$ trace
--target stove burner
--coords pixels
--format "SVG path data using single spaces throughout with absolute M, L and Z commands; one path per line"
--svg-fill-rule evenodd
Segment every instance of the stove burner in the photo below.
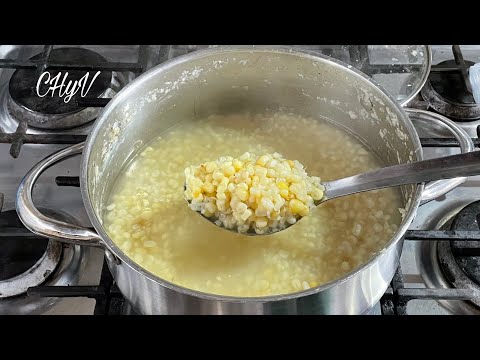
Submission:
M 37 69 L 17 69 L 12 76 L 9 83 L 8 109 L 12 116 L 19 121 L 24 121 L 32 127 L 43 129 L 66 129 L 82 125 L 93 120 L 101 109 L 95 108 L 82 108 L 77 105 L 77 100 L 81 98 L 80 90 L 65 104 L 64 97 L 60 97 L 57 89 L 53 97 L 50 90 L 47 96 L 39 97 L 36 89 L 38 80 L 41 74 Z M 107 62 L 105 58 L 97 53 L 83 48 L 59 48 L 51 50 L 48 62 L 62 63 L 63 64 L 94 63 Z M 87 97 L 112 97 L 112 71 L 102 71 L 96 78 L 88 92 Z M 71 79 L 72 84 L 88 73 L 88 78 L 85 89 L 87 89 L 96 72 L 92 71 L 89 72 L 65 69 L 59 70 L 47 69 L 51 79 L 60 73 L 59 86 L 67 71 L 68 75 L 65 81 L 65 87 Z M 43 94 L 47 92 L 49 85 L 41 84 L 39 93 Z M 30 60 L 40 60 L 43 54 L 34 55 Z
M 480 230 L 480 201 L 477 201 L 467 206 L 460 211 L 453 221 L 452 226 L 452 230 L 470 230 L 475 231 Z M 480 286 L 480 256 L 459 256 L 461 255 L 455 257 L 459 266 L 467 276 L 479 286 Z M 459 241 L 455 241 L 451 243 L 453 254 L 457 253 L 455 244 Z
M 468 121 L 475 120 L 480 118 L 480 105 L 476 104 L 472 95 L 466 90 L 464 80 L 461 73 L 457 71 L 432 71 L 429 76 L 428 80 L 421 92 L 422 97 L 426 100 L 433 109 L 444 116 L 451 117 L 458 120 Z M 457 67 L 455 60 L 448 60 L 438 64 L 437 68 L 445 67 L 452 68 Z M 465 64 L 469 67 L 475 64 L 466 60 Z
M 42 97 L 38 96 L 36 90 L 37 82 L 40 75 L 36 69 L 17 69 L 11 77 L 9 84 L 9 91 L 12 98 L 16 103 L 32 111 L 39 112 L 43 114 L 62 114 L 74 112 L 81 110 L 75 102 L 81 97 L 79 90 L 67 104 L 62 97 L 58 96 L 58 89 L 53 97 L 49 95 Z M 95 63 L 108 61 L 104 57 L 90 50 L 79 48 L 58 48 L 52 50 L 49 57 L 49 62 L 56 62 L 64 64 L 87 63 Z M 113 73 L 110 71 L 102 71 L 93 83 L 88 93 L 90 97 L 98 97 L 108 89 Z M 87 73 L 83 71 L 69 70 L 67 79 L 73 82 L 78 81 Z M 60 81 L 67 71 L 61 70 L 47 70 L 50 74 L 50 80 L 60 73 Z M 41 84 L 40 93 L 45 93 L 50 85 Z M 42 53 L 31 57 L 30 60 L 41 60 Z M 90 81 L 95 75 L 95 71 L 90 71 L 88 77 Z
M 458 245 L 465 241 L 455 241 L 447 242 L 443 241 L 438 243 L 438 257 L 441 268 L 445 276 L 451 283 L 456 288 L 470 289 L 475 290 L 478 294 L 477 298 L 471 300 L 475 305 L 480 306 L 480 257 L 476 256 L 463 256 Z M 480 217 L 480 201 L 476 201 L 466 206 L 455 216 L 451 225 L 451 230 L 478 231 L 480 228 L 478 220 Z
M 55 269 L 59 263 L 62 251 L 62 247 L 60 243 L 54 241 L 36 237 L 35 235 L 18 237 L 13 235 L 23 234 L 27 231 L 19 219 L 15 210 L 0 212 L 0 230 L 13 233 L 11 238 L 4 236 L 0 238 L 0 299 L 19 295 L 26 292 L 29 287 L 36 286 L 44 282 Z
M 11 239 L 8 238 L 0 240 L 1 255 L 0 260 L 0 282 L 14 277 L 23 273 L 31 268 L 44 254 L 48 244 L 48 239 L 44 239 L 36 241 L 29 239 Z M 4 218 L 0 220 L 0 226 L 2 222 Z

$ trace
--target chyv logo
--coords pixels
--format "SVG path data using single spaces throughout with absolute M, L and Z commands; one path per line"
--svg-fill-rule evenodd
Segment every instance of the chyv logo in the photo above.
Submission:
M 55 92 L 58 90 L 58 97 L 64 97 L 64 102 L 68 103 L 75 94 L 80 90 L 81 97 L 85 97 L 92 86 L 95 80 L 99 75 L 102 72 L 98 70 L 91 80 L 87 88 L 87 84 L 89 79 L 89 74 L 88 72 L 78 80 L 73 81 L 68 79 L 68 72 L 65 72 L 62 79 L 62 71 L 53 77 L 51 75 L 47 70 L 41 74 L 37 82 L 36 89 L 38 97 L 46 97 L 51 91 L 51 97 L 55 96 Z M 40 91 L 41 84 L 50 85 L 47 91 L 41 95 Z

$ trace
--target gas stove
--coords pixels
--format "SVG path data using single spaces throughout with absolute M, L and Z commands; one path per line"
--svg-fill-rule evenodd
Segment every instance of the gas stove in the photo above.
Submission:
M 67 45 L 23 46 L 1 45 L 0 50 L 0 314 L 134 314 L 116 287 L 104 259 L 103 250 L 63 244 L 36 236 L 24 228 L 15 213 L 15 194 L 22 177 L 41 159 L 66 146 L 84 141 L 99 111 L 118 91 L 146 70 L 171 58 L 214 45 L 136 45 L 114 46 L 71 46 Z M 390 287 L 370 314 L 480 314 L 480 176 L 470 178 L 446 194 L 422 205 L 407 234 L 400 265 Z M 421 111 L 410 113 L 422 141 L 425 159 L 459 153 L 459 142 L 438 118 L 439 114 L 452 120 L 469 135 L 475 147 L 479 147 L 480 106 L 474 103 L 468 78 L 467 68 L 480 61 L 480 46 L 446 46 L 312 45 L 288 45 L 335 57 L 369 74 L 401 103 L 411 108 L 431 111 L 426 114 Z M 52 167 L 41 176 L 34 191 L 34 201 L 43 212 L 58 219 L 84 226 L 90 226 L 78 188 L 80 160 L 77 156 Z M 37 79 L 47 71 L 41 88 L 37 89 Z M 51 97 L 48 92 L 56 90 L 63 97 Z M 79 90 L 74 93 L 75 80 Z

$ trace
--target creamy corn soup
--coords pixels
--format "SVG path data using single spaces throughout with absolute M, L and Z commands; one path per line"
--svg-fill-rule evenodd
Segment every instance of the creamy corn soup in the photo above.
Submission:
M 255 237 L 239 234 L 217 227 L 190 209 L 184 197 L 185 168 L 226 156 L 238 157 L 247 152 L 265 154 L 277 152 L 304 165 L 309 175 L 320 177 L 324 182 L 368 171 L 382 166 L 377 159 L 354 137 L 326 121 L 300 117 L 292 114 L 278 113 L 267 115 L 250 115 L 212 116 L 201 120 L 185 121 L 166 131 L 136 156 L 115 184 L 104 214 L 104 224 L 108 234 L 124 253 L 139 265 L 163 279 L 185 287 L 209 293 L 245 297 L 264 296 L 296 292 L 317 286 L 340 277 L 367 261 L 388 242 L 401 220 L 399 208 L 403 207 L 398 189 L 385 189 L 357 194 L 329 201 L 314 209 L 301 221 L 287 229 L 272 235 Z

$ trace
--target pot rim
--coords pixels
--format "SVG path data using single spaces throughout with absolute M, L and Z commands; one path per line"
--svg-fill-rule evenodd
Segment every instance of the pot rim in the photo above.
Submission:
M 241 46 L 220 46 L 196 51 L 172 59 L 154 67 L 141 75 L 122 89 L 117 94 L 105 107 L 99 116 L 86 140 L 81 162 L 80 186 L 83 202 L 88 216 L 93 226 L 101 238 L 103 245 L 119 259 L 133 270 L 154 282 L 171 290 L 187 295 L 207 300 L 242 303 L 260 303 L 300 298 L 321 292 L 346 282 L 376 263 L 379 258 L 396 246 L 398 242 L 402 240 L 404 235 L 414 218 L 421 201 L 421 197 L 424 187 L 423 183 L 417 185 L 411 199 L 409 208 L 401 224 L 384 248 L 379 251 L 365 263 L 339 278 L 330 281 L 319 286 L 298 292 L 276 295 L 257 297 L 238 297 L 212 294 L 187 288 L 168 281 L 152 273 L 138 265 L 119 248 L 109 237 L 93 208 L 87 186 L 89 155 L 99 131 L 103 124 L 108 118 L 110 113 L 144 82 L 180 64 L 196 59 L 226 52 L 244 51 L 289 54 L 303 57 L 316 61 L 328 62 L 337 67 L 342 67 L 346 71 L 358 76 L 370 84 L 379 88 L 390 101 L 389 105 L 395 107 L 403 119 L 415 148 L 414 154 L 417 160 L 423 160 L 423 153 L 418 135 L 411 121 L 401 105 L 378 83 L 352 66 L 330 57 L 307 50 L 294 49 L 282 46 L 258 46 L 245 45 Z

